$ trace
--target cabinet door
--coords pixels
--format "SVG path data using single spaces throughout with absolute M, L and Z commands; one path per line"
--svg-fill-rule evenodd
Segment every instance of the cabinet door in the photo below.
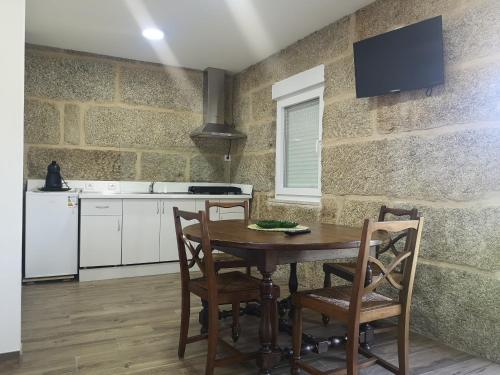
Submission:
M 221 212 L 220 215 L 220 220 L 243 220 L 245 215 L 244 216 L 244 211 L 242 208 L 241 212 Z
M 210 210 L 210 220 L 213 221 L 218 221 L 220 218 L 220 208 L 218 207 L 211 207 Z M 196 202 L 196 211 L 205 211 L 205 199 L 197 199 Z M 215 199 L 208 199 L 212 202 L 220 202 L 219 200 Z
M 175 227 L 173 215 L 173 207 L 177 207 L 181 210 L 193 212 L 197 209 L 194 199 L 166 199 L 161 201 L 161 213 L 162 211 L 161 219 L 160 242 L 160 261 L 175 261 L 179 259 L 175 232 Z M 191 223 L 182 221 L 183 226 L 193 224 Z
M 244 214 L 244 208 L 242 207 L 237 207 L 225 208 L 221 207 L 219 210 L 219 216 L 220 220 L 231 220 L 235 219 L 239 220 L 243 220 L 245 215 Z M 221 200 L 221 202 L 225 202 L 228 203 L 233 202 L 235 201 L 229 200 Z
M 159 262 L 159 247 L 160 225 L 160 201 L 155 199 L 124 199 L 123 204 L 123 223 L 122 246 L 122 264 L 135 264 Z
M 81 216 L 80 237 L 80 267 L 108 266 L 121 264 L 121 245 L 122 227 L 121 216 Z

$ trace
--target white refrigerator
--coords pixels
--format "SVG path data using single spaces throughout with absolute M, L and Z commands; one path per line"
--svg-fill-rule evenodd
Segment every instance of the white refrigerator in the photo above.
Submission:
M 78 192 L 51 192 L 29 191 L 26 193 L 25 230 L 25 279 L 76 275 L 78 271 Z

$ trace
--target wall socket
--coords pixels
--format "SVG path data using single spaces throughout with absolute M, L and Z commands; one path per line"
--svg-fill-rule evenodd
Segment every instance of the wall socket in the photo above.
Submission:
M 231 161 L 231 155 L 227 154 L 225 154 L 224 157 L 224 161 Z

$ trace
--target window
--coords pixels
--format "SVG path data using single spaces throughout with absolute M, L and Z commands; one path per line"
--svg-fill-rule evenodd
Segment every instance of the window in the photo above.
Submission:
M 277 101 L 277 129 L 276 152 L 276 200 L 310 203 L 319 203 L 321 198 L 321 151 L 324 81 L 324 65 L 320 66 L 298 74 L 273 85 L 273 99 Z

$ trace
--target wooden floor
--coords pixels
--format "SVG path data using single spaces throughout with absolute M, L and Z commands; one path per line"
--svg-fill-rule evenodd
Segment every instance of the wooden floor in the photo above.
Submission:
M 23 286 L 23 354 L 21 363 L 0 362 L 0 374 L 46 375 L 71 374 L 204 374 L 206 342 L 201 342 L 188 345 L 185 360 L 177 360 L 177 350 L 179 315 L 179 283 L 177 275 L 168 275 L 83 283 L 71 282 L 58 282 Z M 500 366 L 451 349 L 419 336 L 412 335 L 411 362 L 413 374 L 496 374 L 500 374 Z M 257 334 L 257 319 L 253 317 L 243 317 L 241 347 L 254 349 L 258 345 Z M 389 361 L 396 361 L 395 339 L 390 335 L 378 336 L 374 352 L 384 354 Z M 330 368 L 342 363 L 343 351 L 333 351 L 321 356 L 313 355 L 307 357 L 321 367 Z M 224 369 L 217 369 L 216 374 L 254 374 L 258 371 L 253 363 L 247 363 Z M 325 335 L 332 334 L 319 327 L 320 317 L 308 314 L 306 326 Z M 192 334 L 198 332 L 197 314 L 200 304 L 193 298 L 192 319 Z M 384 369 L 372 367 L 361 372 L 363 374 L 387 374 Z M 289 374 L 289 368 L 285 361 L 272 373 Z M 279 339 L 282 346 L 290 346 L 289 337 L 284 336 Z M 225 335 L 229 336 L 229 320 L 222 323 Z M 339 333 L 344 329 L 338 326 Z

